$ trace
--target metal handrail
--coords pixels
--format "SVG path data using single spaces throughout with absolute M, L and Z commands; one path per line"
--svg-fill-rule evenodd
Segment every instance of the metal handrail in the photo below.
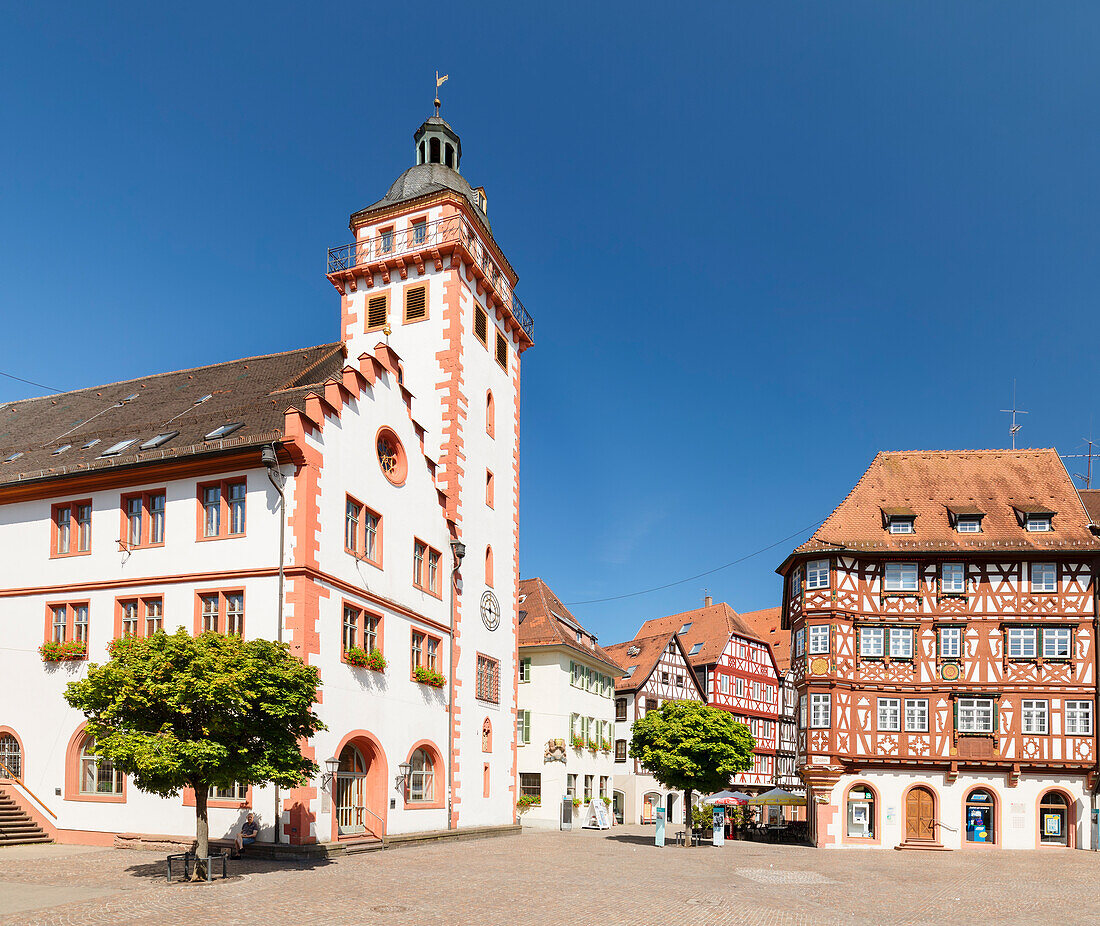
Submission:
M 17 784 L 36 802 L 52 817 L 56 820 L 57 816 L 30 788 L 26 786 L 22 779 L 14 774 L 10 768 L 0 760 L 0 769 L 7 773 L 7 778 L 2 780 L 9 780 L 13 781 Z
M 376 819 L 380 825 L 379 829 L 384 832 L 384 820 L 368 808 L 364 806 L 355 806 L 346 809 L 356 812 L 358 825 L 362 825 L 369 833 L 377 838 L 382 838 L 382 834 L 367 826 L 363 818 L 363 813 L 365 812 Z
M 533 319 L 512 289 L 506 275 L 500 268 L 471 225 L 460 215 L 445 217 L 430 223 L 419 223 L 398 231 L 388 231 L 344 245 L 328 249 L 327 270 L 328 275 L 349 271 L 376 261 L 403 257 L 416 252 L 450 244 L 461 244 L 468 253 L 473 264 L 481 268 L 500 299 L 529 337 L 533 338 Z

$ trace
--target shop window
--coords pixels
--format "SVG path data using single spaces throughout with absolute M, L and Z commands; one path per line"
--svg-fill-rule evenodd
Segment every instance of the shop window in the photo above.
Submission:
M 1041 844 L 1068 846 L 1069 842 L 1070 810 L 1069 803 L 1063 795 L 1057 792 L 1051 791 L 1044 794 L 1039 805 L 1039 828 Z
M 847 836 L 852 837 L 873 839 L 875 835 L 876 805 L 874 792 L 868 786 L 856 785 L 849 790 L 847 801 Z
M 967 842 L 990 844 L 995 843 L 995 829 L 994 816 L 995 804 L 991 793 L 983 789 L 974 789 L 967 795 L 965 811 L 965 837 Z

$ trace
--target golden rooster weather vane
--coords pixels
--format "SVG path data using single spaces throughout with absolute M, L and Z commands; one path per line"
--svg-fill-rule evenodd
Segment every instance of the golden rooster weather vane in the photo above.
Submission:
M 436 86 L 434 103 L 435 107 L 435 116 L 439 118 L 440 112 L 441 101 L 439 97 L 439 89 L 448 79 L 450 75 L 443 75 L 441 78 L 437 70 L 436 73 Z

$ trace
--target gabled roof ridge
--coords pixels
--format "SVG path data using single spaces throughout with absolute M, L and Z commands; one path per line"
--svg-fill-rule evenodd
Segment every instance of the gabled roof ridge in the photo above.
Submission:
M 875 455 L 888 454 L 929 454 L 942 455 L 965 454 L 1013 454 L 1044 453 L 1057 450 L 1052 448 L 1019 448 L 1015 449 L 1009 448 L 949 449 L 931 449 L 887 450 L 881 450 Z
M 836 546 L 844 546 L 819 537 L 819 535 L 836 515 L 840 509 L 856 492 L 867 478 L 875 464 L 885 452 L 878 451 L 859 479 L 841 501 L 836 505 L 832 511 L 807 540 L 798 545 L 795 549 L 799 550 L 806 544 L 816 539 L 820 542 L 832 544 Z
M 139 382 L 162 377 L 195 372 L 238 363 L 269 359 L 318 349 L 343 347 L 343 341 L 325 343 L 270 353 L 228 360 L 175 370 L 158 372 L 122 380 L 20 399 L 0 402 L 0 406 L 8 407 L 22 403 L 75 395 L 81 393 Z M 307 369 L 315 367 L 320 360 L 312 364 Z M 320 358 L 325 359 L 331 356 L 331 352 Z

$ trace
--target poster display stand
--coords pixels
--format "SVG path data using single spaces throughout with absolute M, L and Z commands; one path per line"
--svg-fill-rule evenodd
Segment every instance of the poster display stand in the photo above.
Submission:
M 607 807 L 601 800 L 593 800 L 589 802 L 588 808 L 582 828 L 609 829 L 610 825 Z
M 666 809 L 662 806 L 658 806 L 655 810 L 655 845 L 659 847 L 663 847 L 665 843 Z

